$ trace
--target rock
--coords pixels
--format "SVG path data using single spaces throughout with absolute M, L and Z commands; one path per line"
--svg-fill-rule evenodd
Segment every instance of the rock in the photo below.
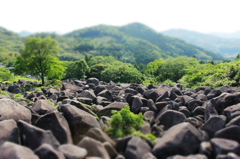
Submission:
M 193 98 L 189 96 L 185 95 L 181 96 L 178 96 L 176 100 L 175 98 L 175 102 L 176 102 L 181 106 L 186 106 L 187 103 L 191 100 L 193 100 Z
M 37 149 L 38 147 L 45 143 L 48 144 L 49 144 L 55 148 L 56 148 L 60 145 L 56 138 L 54 136 L 51 131 L 47 130 L 47 131 L 36 127 L 29 124 L 21 120 L 20 119 L 17 123 L 18 127 L 20 131 L 21 141 L 24 146 L 28 147 L 33 150 Z
M 110 138 L 107 134 L 100 129 L 98 128 L 92 128 L 84 135 L 94 139 L 99 141 L 103 143 L 105 142 L 109 142 L 114 148 L 116 146 L 116 142 Z
M 36 126 L 45 130 L 50 130 L 59 142 L 61 144 L 72 143 L 72 141 L 70 129 L 68 124 L 65 118 L 58 112 L 53 112 L 40 117 L 36 122 L 35 126 Z
M 50 113 L 56 110 L 49 101 L 45 100 L 39 100 L 35 102 L 32 109 L 34 111 L 41 115 L 43 115 L 47 113 Z
M 231 140 L 218 138 L 214 138 L 210 140 L 210 141 L 213 146 L 214 151 L 216 155 L 217 157 L 217 155 L 226 154 L 230 152 L 237 153 L 239 153 L 240 152 L 239 147 L 240 149 L 238 142 Z
M 64 145 L 60 145 L 58 149 L 59 151 L 63 153 L 63 154 L 66 158 L 67 159 L 85 159 L 85 158 L 87 154 L 87 153 L 86 149 L 70 144 L 62 144 Z
M 94 113 L 87 107 L 81 103 L 75 100 L 65 100 L 61 103 L 64 104 L 69 104 L 77 107 L 77 108 L 82 110 L 94 116 L 95 116 L 95 113 Z
M 64 155 L 60 152 L 59 152 L 52 147 L 52 146 L 48 144 L 44 144 L 42 145 L 38 148 L 35 150 L 35 154 L 39 156 L 42 159 L 50 159 L 48 158 L 55 159 L 65 159 Z
M 86 81 L 87 84 L 91 83 L 95 85 L 95 86 L 99 85 L 99 80 L 96 78 L 88 78 Z
M 183 113 L 186 117 L 190 117 L 191 115 L 191 113 L 186 106 L 180 106 L 179 108 L 179 112 Z
M 91 105 L 93 101 L 93 100 L 89 98 L 79 97 L 78 96 L 77 101 L 78 101 L 85 104 Z
M 0 99 L 0 121 L 4 120 L 11 119 L 15 120 L 17 122 L 18 120 L 22 120 L 28 123 L 31 123 L 31 114 L 30 110 L 26 108 L 21 105 L 10 99 Z
M 88 98 L 92 99 L 92 100 L 95 104 L 96 100 L 96 97 L 93 91 L 91 90 L 84 90 L 84 91 L 80 93 L 77 97 L 81 97 Z
M 202 127 L 202 123 L 200 121 L 193 117 L 188 117 L 186 120 L 186 122 L 188 122 L 194 126 L 194 127 L 199 128 L 200 127 L 201 128 Z
M 103 145 L 104 147 L 107 151 L 110 157 L 110 158 L 114 158 L 117 157 L 118 153 L 117 152 L 112 145 L 108 142 L 104 142 Z
M 153 101 L 157 101 L 156 100 L 159 96 L 159 95 L 156 91 L 152 90 L 147 90 L 143 92 L 143 97 L 147 99 L 152 99 Z
M 64 83 L 62 87 L 62 90 L 64 90 L 77 91 L 82 90 L 82 87 L 79 87 L 79 86 L 67 83 Z
M 207 95 L 207 98 L 210 99 L 211 99 L 220 95 L 221 95 L 222 91 L 221 93 L 221 90 L 217 89 L 213 89 L 215 90 L 211 90 Z
M 99 93 L 104 90 L 106 90 L 106 87 L 103 85 L 99 85 L 95 87 L 94 92 L 97 97 L 98 94 Z
M 112 115 L 111 111 L 113 110 L 117 110 L 118 111 L 122 109 L 122 107 L 123 109 L 125 105 L 128 105 L 128 103 L 120 102 L 114 102 L 108 105 L 102 109 L 96 114 L 99 116 L 106 116 L 110 117 Z
M 219 114 L 223 114 L 224 109 L 230 106 L 232 106 L 236 104 L 240 103 L 240 92 L 235 92 L 237 93 L 229 94 L 222 94 L 219 96 L 210 100 L 211 104 L 214 105 L 218 113 Z
M 140 98 L 138 97 L 134 97 L 134 98 L 132 102 L 131 108 L 130 109 L 133 113 L 138 114 L 140 112 L 141 108 L 143 105 L 143 104 Z
M 202 142 L 200 146 L 199 153 L 206 155 L 208 158 L 214 158 L 214 154 L 212 144 L 209 142 L 205 142 L 207 141 L 203 142 Z
M 17 85 L 10 85 L 7 90 L 8 92 L 12 93 L 17 94 L 22 92 L 19 86 Z
M 132 137 L 128 143 L 126 148 L 126 152 L 124 154 L 125 158 L 128 159 L 140 159 L 147 153 L 151 153 L 151 147 L 144 141 L 140 138 L 138 137 Z
M 166 91 L 164 94 L 159 96 L 156 100 L 156 102 L 161 102 L 167 98 L 170 98 L 169 91 Z
M 235 125 L 231 126 L 230 126 L 222 129 L 216 132 L 214 136 L 216 138 L 222 138 L 236 141 L 240 143 L 240 127 Z
M 238 116 L 240 116 L 240 103 L 235 105 L 225 108 L 227 109 L 224 109 L 223 113 L 227 118 L 227 122 L 228 122 L 234 118 Z
M 19 145 L 11 142 L 6 142 L 0 146 L 0 158 L 3 159 L 39 159 L 39 157 L 38 156 L 34 154 L 32 150 L 24 146 Z
M 145 121 L 151 122 L 151 120 L 152 122 L 155 116 L 155 112 L 151 111 L 148 111 L 143 114 L 144 116 Z
M 217 131 L 222 129 L 223 128 L 224 128 L 226 120 L 222 119 L 221 117 L 216 116 L 214 117 L 209 118 L 207 122 L 206 121 L 202 128 L 202 130 L 203 130 L 207 132 L 210 138 L 214 136 L 215 132 L 217 132 Z
M 193 117 L 194 116 L 203 115 L 205 114 L 205 108 L 202 106 L 197 106 L 192 112 Z
M 9 119 L 9 120 L 0 121 L 0 132 L 1 130 L 0 137 L 0 145 L 1 145 L 5 142 L 7 141 L 12 142 L 18 144 L 20 144 L 19 131 L 16 123 L 13 119 Z
M 188 101 L 187 106 L 190 112 L 191 112 L 198 106 L 202 106 L 204 102 L 200 100 L 196 99 L 195 99 Z
M 205 109 L 204 118 L 205 122 L 211 117 L 218 116 L 218 114 L 214 106 L 211 102 L 208 102 L 204 103 L 203 107 L 205 107 Z
M 119 152 L 121 154 L 125 153 L 126 148 L 128 143 L 132 137 L 124 137 L 122 138 L 118 138 L 114 141 L 116 141 L 116 148 L 117 152 Z
M 111 92 L 108 90 L 104 90 L 100 92 L 99 91 L 98 96 L 100 96 L 105 97 L 108 101 L 112 101 L 113 100 L 113 96 Z
M 154 147 L 152 151 L 154 155 L 158 158 L 166 158 L 170 156 L 179 154 L 180 155 L 187 155 L 194 154 L 199 148 L 199 147 L 201 140 L 201 135 L 199 131 L 193 126 L 189 123 L 184 122 L 170 128 L 162 137 L 163 138 L 158 138 Z
M 100 128 L 100 126 L 97 120 L 97 117 L 94 116 L 82 110 L 77 108 L 77 107 L 65 104 L 61 106 L 59 111 L 63 113 L 63 115 L 67 121 L 69 125 L 72 135 L 73 143 L 78 143 L 81 138 L 80 139 L 80 135 L 84 135 L 90 128 Z
M 81 147 L 86 149 L 88 153 L 87 152 L 87 157 L 95 156 L 98 157 L 106 159 L 110 159 L 110 157 L 107 151 L 101 142 L 98 141 L 88 137 L 84 137 L 77 145 Z
M 158 111 L 154 102 L 152 99 L 150 99 L 147 101 L 147 105 L 150 110 L 156 113 L 158 112 L 156 111 Z
M 193 155 L 185 156 L 177 155 L 166 158 L 168 159 L 208 159 L 207 156 L 199 154 L 195 155 Z
M 225 126 L 228 127 L 234 125 L 240 126 L 240 116 L 238 116 L 234 118 Z
M 173 126 L 183 122 L 186 121 L 187 118 L 186 117 L 183 113 L 173 110 L 168 110 L 165 112 L 160 116 L 159 117 L 158 119 L 161 125 L 164 125 L 165 130 L 166 130 L 172 127 Z

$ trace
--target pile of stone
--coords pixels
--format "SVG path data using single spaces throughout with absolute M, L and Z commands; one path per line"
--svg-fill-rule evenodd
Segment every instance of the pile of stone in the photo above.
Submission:
M 23 100 L 15 101 L 5 96 L 0 96 L 0 158 L 3 159 L 33 159 L 37 158 L 44 159 L 95 159 L 99 158 L 106 159 L 156 159 L 190 159 L 194 158 L 201 159 L 211 158 L 226 159 L 240 158 L 240 93 L 238 89 L 234 87 L 224 86 L 219 89 L 215 89 L 203 86 L 196 89 L 187 89 L 183 90 L 181 85 L 170 86 L 168 85 L 161 85 L 155 86 L 151 85 L 145 86 L 138 84 L 117 84 L 113 82 L 108 83 L 102 82 L 95 78 L 90 78 L 85 81 L 74 79 L 64 81 L 63 87 L 45 88 L 43 92 L 24 93 L 27 102 L 31 100 L 32 104 L 27 103 Z M 112 110 L 121 110 L 125 105 L 129 105 L 132 112 L 136 114 L 141 113 L 144 115 L 145 125 L 140 128 L 140 131 L 145 134 L 151 133 L 158 137 L 157 142 L 146 141 L 138 137 L 128 137 L 113 139 L 108 136 L 104 131 L 109 125 Z M 12 85 L 0 84 L 1 90 L 7 90 L 12 93 L 21 93 L 26 88 L 34 90 L 35 83 L 22 80 Z M 53 102 L 56 107 L 53 107 Z

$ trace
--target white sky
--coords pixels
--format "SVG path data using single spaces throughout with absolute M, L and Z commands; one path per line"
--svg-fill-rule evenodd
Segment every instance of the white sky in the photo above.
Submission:
M 0 26 L 12 31 L 17 32 L 25 30 L 32 32 L 36 32 L 53 31 L 59 33 L 65 33 L 82 28 L 102 24 L 120 26 L 135 22 L 140 22 L 160 32 L 165 30 L 177 28 L 192 30 L 205 33 L 214 32 L 225 32 L 230 33 L 240 31 L 240 14 L 239 12 L 240 0 L 0 0 Z

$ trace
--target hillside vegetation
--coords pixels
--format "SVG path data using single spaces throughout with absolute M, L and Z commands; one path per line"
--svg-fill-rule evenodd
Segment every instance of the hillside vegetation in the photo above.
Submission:
M 187 42 L 188 43 L 207 49 L 220 54 L 229 58 L 232 58 L 236 56 L 240 51 L 240 37 L 239 39 L 235 38 L 228 38 L 220 37 L 209 34 L 205 34 L 192 31 L 185 30 L 181 29 L 172 29 L 174 30 L 170 30 L 162 32 L 163 34 L 171 37 L 175 37 L 183 40 Z
M 146 64 L 155 60 L 161 58 L 165 59 L 171 57 L 184 56 L 195 57 L 200 60 L 223 60 L 222 56 L 213 52 L 195 46 L 178 39 L 165 36 L 142 24 L 138 23 L 133 23 L 128 25 L 120 27 L 101 25 L 86 28 L 77 30 L 64 35 L 58 35 L 54 33 L 38 33 L 30 36 L 42 37 L 43 38 L 50 36 L 58 41 L 60 45 L 61 49 L 59 56 L 60 60 L 67 61 L 74 61 L 78 60 L 83 59 L 86 54 L 90 55 L 99 56 L 114 56 L 118 60 L 125 62 L 139 65 L 140 64 Z M 18 35 L 3 28 L 1 28 L 1 40 L 0 45 L 4 51 L 18 51 L 23 48 L 23 42 L 25 38 Z

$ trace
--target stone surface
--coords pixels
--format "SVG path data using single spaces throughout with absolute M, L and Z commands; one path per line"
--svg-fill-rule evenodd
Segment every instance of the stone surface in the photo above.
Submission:
M 60 152 L 54 149 L 51 145 L 47 144 L 42 144 L 41 146 L 34 151 L 36 155 L 38 155 L 40 159 L 65 159 L 65 158 L 62 152 Z
M 77 144 L 80 140 L 81 139 L 80 135 L 84 135 L 90 128 L 101 128 L 97 120 L 97 117 L 94 116 L 74 106 L 68 105 L 62 105 L 60 108 L 60 112 L 62 112 L 69 125 L 71 131 L 73 142 L 73 143 Z
M 34 111 L 41 115 L 45 115 L 44 114 L 52 112 L 56 110 L 49 101 L 45 100 L 39 100 L 35 102 L 32 109 Z
M 81 147 L 86 149 L 88 153 L 87 152 L 87 157 L 88 157 L 94 156 L 106 159 L 110 159 L 110 157 L 107 151 L 101 142 L 98 141 L 94 139 L 88 137 L 84 137 L 77 145 Z
M 9 120 L 0 121 L 0 145 L 7 141 L 12 142 L 17 144 L 21 144 L 20 143 L 19 131 L 16 123 L 13 119 L 9 119 Z
M 64 145 L 60 145 L 58 149 L 61 153 L 62 152 L 66 159 L 84 159 L 86 157 L 87 153 L 86 149 L 82 148 L 81 147 L 70 144 L 62 144 Z
M 31 114 L 30 110 L 21 105 L 10 99 L 0 99 L 0 121 L 10 119 L 16 120 L 14 121 L 22 120 L 28 123 L 31 123 Z
M 167 131 L 162 137 L 163 138 L 158 138 L 158 139 L 152 151 L 155 156 L 160 159 L 179 154 L 180 155 L 188 155 L 196 153 L 196 152 L 199 148 L 201 140 L 202 140 L 200 132 L 193 126 L 189 123 L 184 122 L 174 126 Z
M 0 158 L 3 159 L 39 159 L 39 157 L 37 155 L 36 156 L 32 150 L 26 147 L 10 142 L 6 142 L 0 146 Z
M 36 126 L 45 130 L 50 130 L 59 142 L 61 144 L 72 143 L 72 141 L 70 129 L 68 123 L 64 117 L 63 115 L 62 115 L 58 112 L 54 112 L 47 114 L 41 117 L 36 121 L 35 126 Z
M 51 131 L 47 130 L 47 131 L 31 125 L 21 120 L 19 120 L 17 124 L 20 131 L 21 141 L 22 142 L 21 144 L 27 147 L 28 147 L 33 150 L 37 149 L 40 146 L 45 143 L 48 144 L 49 144 L 53 147 L 56 148 L 60 145 L 56 138 L 54 136 Z

